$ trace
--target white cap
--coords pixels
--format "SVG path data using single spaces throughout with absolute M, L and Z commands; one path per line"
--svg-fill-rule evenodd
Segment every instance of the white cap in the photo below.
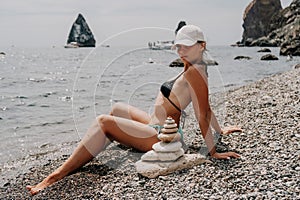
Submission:
M 185 25 L 178 31 L 175 39 L 175 43 L 173 44 L 179 44 L 187 46 L 191 46 L 195 44 L 196 42 L 201 41 L 205 41 L 203 32 L 202 31 L 200 28 L 194 25 Z

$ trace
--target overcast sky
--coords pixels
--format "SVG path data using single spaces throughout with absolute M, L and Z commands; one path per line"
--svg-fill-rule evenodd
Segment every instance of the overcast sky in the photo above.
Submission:
M 122 42 L 141 43 L 147 41 L 164 40 L 173 39 L 174 35 L 174 31 L 179 21 L 183 20 L 190 24 L 194 24 L 201 27 L 204 31 L 207 40 L 210 45 L 225 45 L 234 43 L 241 40 L 243 30 L 242 27 L 242 18 L 244 10 L 251 0 L 153 0 L 149 1 L 135 0 L 63 0 L 59 1 L 51 0 L 0 0 L 0 22 L 1 26 L 0 35 L 0 48 L 13 45 L 25 47 L 30 46 L 61 46 L 65 44 L 72 24 L 79 13 L 83 14 L 97 41 L 97 46 L 106 39 L 113 38 L 105 43 L 112 43 L 116 41 L 121 44 Z M 283 8 L 288 6 L 292 0 L 281 0 Z M 128 33 L 131 37 L 125 37 L 119 40 L 113 39 L 123 35 Z

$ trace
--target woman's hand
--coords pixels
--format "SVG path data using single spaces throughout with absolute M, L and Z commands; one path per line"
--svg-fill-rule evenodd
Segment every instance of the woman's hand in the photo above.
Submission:
M 229 126 L 227 127 L 226 127 L 222 129 L 222 134 L 226 135 L 230 134 L 234 132 L 242 132 L 242 129 L 240 127 L 234 126 Z
M 225 152 L 223 153 L 215 153 L 211 156 L 214 158 L 219 159 L 230 159 L 231 157 L 234 158 L 240 158 L 240 155 L 234 152 Z

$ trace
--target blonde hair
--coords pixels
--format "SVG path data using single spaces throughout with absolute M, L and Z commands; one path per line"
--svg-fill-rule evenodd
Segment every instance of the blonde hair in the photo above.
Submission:
M 202 61 L 207 65 L 218 65 L 218 64 L 209 53 L 209 51 L 206 47 L 206 42 L 204 41 L 198 41 L 196 42 L 204 45 L 204 49 L 202 57 Z

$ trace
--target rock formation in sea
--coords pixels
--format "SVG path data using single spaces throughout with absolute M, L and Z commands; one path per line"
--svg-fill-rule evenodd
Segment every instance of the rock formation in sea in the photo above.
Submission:
M 268 36 L 269 39 L 277 38 L 281 41 L 280 46 L 280 55 L 287 55 L 300 56 L 300 0 L 293 0 L 289 7 L 286 8 L 273 17 L 270 24 L 270 32 Z
M 169 64 L 169 67 L 184 67 L 184 65 L 180 58 L 179 58 L 177 59 L 176 59 Z M 180 21 L 178 24 L 176 29 L 175 30 L 175 36 L 176 36 L 178 31 L 184 26 L 188 24 L 184 21 Z
M 186 22 L 184 21 L 180 21 L 177 26 L 176 30 L 175 31 L 175 36 L 179 30 L 184 26 L 186 25 Z
M 176 59 L 169 64 L 169 67 L 184 67 L 184 64 L 180 58 L 179 58 L 177 59 Z
M 248 6 L 245 10 L 244 17 L 244 22 L 243 26 L 244 30 L 243 36 L 241 44 L 247 46 L 260 46 L 264 47 L 269 46 L 280 47 L 280 55 L 289 55 L 300 56 L 300 0 L 293 0 L 289 6 L 284 9 L 281 8 L 280 0 L 253 0 Z
M 79 47 L 95 47 L 96 45 L 96 41 L 85 19 L 82 14 L 79 13 L 77 18 L 73 24 L 68 37 L 67 44 L 75 44 Z
M 253 0 L 246 8 L 243 17 L 244 22 L 243 25 L 244 30 L 242 38 L 242 43 L 248 43 L 255 39 L 257 39 L 263 36 L 266 36 L 268 29 L 269 23 L 272 16 L 282 10 L 282 8 L 280 0 Z
M 273 60 L 279 60 L 279 58 L 272 54 L 265 54 L 267 55 L 263 55 L 261 58 L 261 60 L 268 60 L 266 61 Z

